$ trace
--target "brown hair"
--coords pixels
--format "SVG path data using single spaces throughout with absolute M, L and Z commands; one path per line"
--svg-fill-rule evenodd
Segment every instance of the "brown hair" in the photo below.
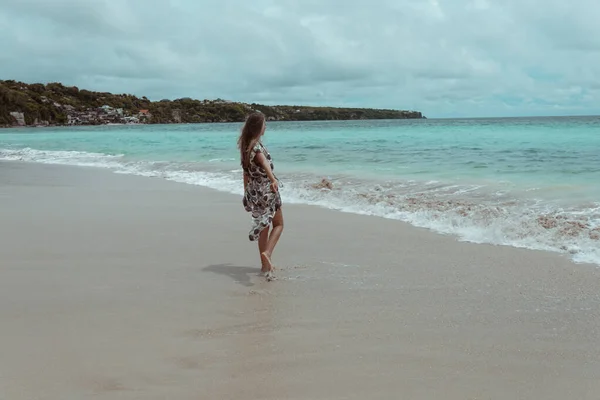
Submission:
M 250 159 L 250 155 L 253 148 L 258 142 L 263 132 L 263 128 L 265 123 L 265 119 L 264 114 L 257 112 L 253 112 L 247 117 L 238 140 L 238 146 L 240 150 L 241 164 L 244 169 L 248 169 L 251 161 Z

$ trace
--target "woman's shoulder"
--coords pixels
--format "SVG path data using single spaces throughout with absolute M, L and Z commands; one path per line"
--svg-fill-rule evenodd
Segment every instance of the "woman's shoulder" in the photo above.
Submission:
M 264 153 L 264 150 L 262 144 L 263 143 L 257 142 L 252 148 L 250 152 L 250 162 L 251 164 L 255 164 L 255 157 L 260 153 Z
M 261 153 L 265 154 L 266 155 L 268 154 L 268 150 L 267 149 L 262 142 L 258 142 L 253 148 L 253 150 L 252 150 L 254 154 Z

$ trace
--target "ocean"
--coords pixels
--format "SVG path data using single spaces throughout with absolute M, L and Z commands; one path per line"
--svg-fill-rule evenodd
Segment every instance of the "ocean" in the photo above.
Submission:
M 276 173 L 284 185 L 281 190 L 284 203 L 309 204 L 346 212 L 371 215 L 403 221 L 466 241 L 519 247 L 564 253 L 577 262 L 600 264 L 600 117 L 538 118 L 293 122 L 269 122 L 264 140 L 274 159 Z M 87 127 L 6 129 L 0 131 L 0 159 L 106 168 L 115 172 L 161 178 L 242 195 L 243 185 L 236 143 L 241 124 L 190 124 L 186 125 L 138 125 Z M 324 177 L 332 183 L 333 189 L 324 188 L 319 184 Z

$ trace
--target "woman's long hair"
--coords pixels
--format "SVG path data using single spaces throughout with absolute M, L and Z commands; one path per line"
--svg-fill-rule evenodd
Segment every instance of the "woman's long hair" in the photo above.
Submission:
M 238 146 L 240 150 L 241 164 L 245 170 L 249 168 L 251 160 L 250 159 L 250 155 L 253 148 L 258 142 L 263 132 L 263 128 L 265 123 L 265 119 L 264 114 L 257 112 L 248 115 L 238 140 Z

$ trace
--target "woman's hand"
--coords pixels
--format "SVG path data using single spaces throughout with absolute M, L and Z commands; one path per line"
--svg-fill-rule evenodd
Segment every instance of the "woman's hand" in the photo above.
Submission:
M 278 191 L 278 182 L 279 181 L 275 180 L 271 182 L 271 188 L 274 193 L 277 193 Z

